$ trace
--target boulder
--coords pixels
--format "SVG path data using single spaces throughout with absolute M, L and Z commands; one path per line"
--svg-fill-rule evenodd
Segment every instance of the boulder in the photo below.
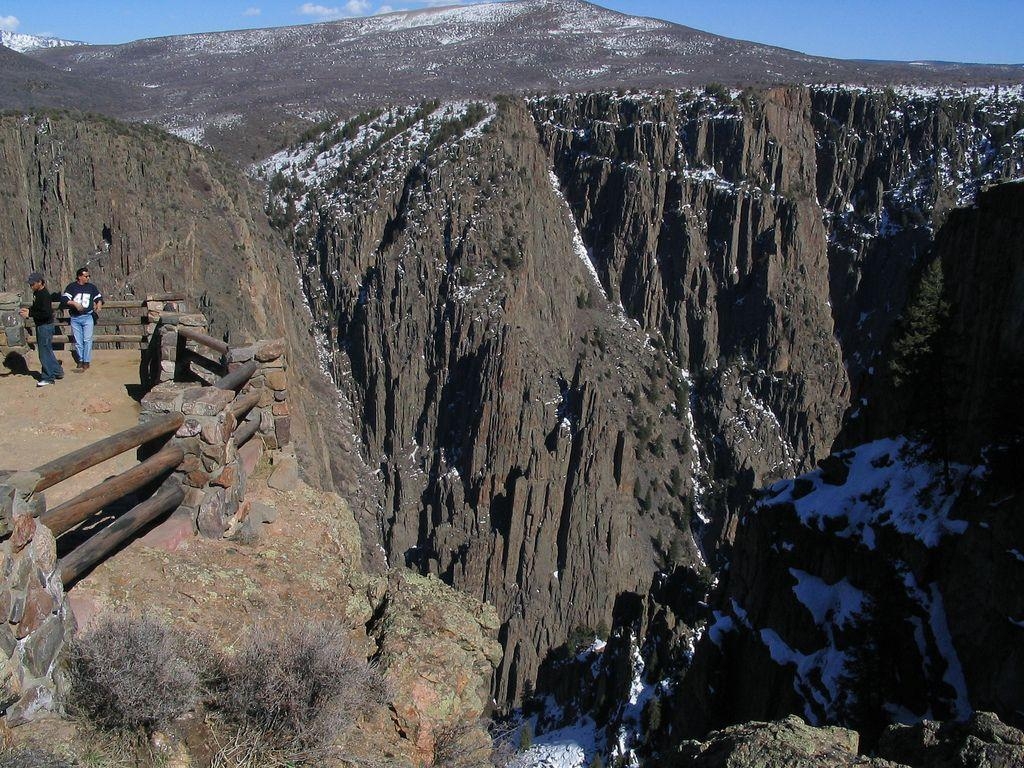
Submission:
M 885 760 L 858 756 L 859 736 L 855 731 L 837 727 L 812 727 L 796 715 L 774 722 L 751 722 L 729 727 L 709 734 L 704 741 L 687 741 L 680 745 L 678 754 L 667 764 L 701 768 L 902 768 Z
M 987 712 L 976 712 L 966 723 L 925 721 L 911 726 L 895 725 L 886 730 L 881 737 L 877 752 L 885 758 L 917 768 L 1018 768 L 1024 765 L 1024 732 L 1001 722 L 997 715 Z
M 284 491 L 295 491 L 299 483 L 298 465 L 295 457 L 285 455 L 275 467 L 268 480 L 268 485 L 275 490 Z

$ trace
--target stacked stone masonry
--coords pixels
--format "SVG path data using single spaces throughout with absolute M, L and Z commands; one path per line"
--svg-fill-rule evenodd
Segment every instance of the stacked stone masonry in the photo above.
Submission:
M 191 515 L 198 533 L 213 538 L 234 535 L 253 523 L 249 518 L 250 504 L 244 499 L 248 477 L 265 450 L 275 450 L 290 442 L 291 421 L 287 398 L 287 365 L 283 340 L 271 340 L 231 349 L 226 357 L 226 373 L 254 360 L 258 363 L 255 373 L 237 395 L 234 391 L 172 380 L 159 383 L 143 398 L 141 420 L 167 413 L 182 413 L 186 420 L 174 437 L 185 449 L 185 457 L 177 471 L 188 490 L 181 513 Z M 253 393 L 260 395 L 257 404 L 238 421 L 233 411 L 236 403 Z M 236 444 L 236 431 L 245 422 L 258 424 L 254 437 L 241 447 Z M 162 338 L 177 335 L 174 324 L 161 324 L 160 350 L 168 349 Z
M 9 358 L 14 355 L 23 357 L 28 350 L 25 330 L 23 321 L 19 314 L 19 309 L 22 299 L 20 294 L 9 292 L 0 292 L 0 376 L 10 374 L 11 370 Z
M 142 401 L 141 424 L 161 414 L 181 413 L 185 420 L 171 439 L 184 449 L 184 458 L 174 472 L 188 492 L 174 516 L 188 515 L 196 532 L 208 537 L 238 536 L 263 521 L 245 498 L 247 482 L 265 450 L 275 450 L 290 442 L 291 421 L 288 403 L 287 368 L 284 340 L 276 339 L 231 349 L 217 363 L 192 364 L 204 352 L 177 332 L 183 326 L 205 333 L 207 322 L 203 315 L 177 313 L 178 306 L 149 302 L 150 348 L 143 351 L 140 373 L 143 386 L 149 390 Z M 37 713 L 61 708 L 66 690 L 65 651 L 75 625 L 62 582 L 55 537 L 37 518 L 46 510 L 45 494 L 35 492 L 41 476 L 33 471 L 0 471 L 0 633 L 0 691 L 9 704 L 3 714 L 9 727 L 27 721 Z M 0 294 L 0 362 L 10 353 L 25 354 L 23 322 L 17 312 L 22 298 L 17 294 Z M 255 371 L 238 393 L 209 383 L 255 361 Z M 139 449 L 143 460 L 161 446 L 149 444 Z M 235 439 L 240 434 L 247 436 L 241 447 Z M 240 403 L 256 403 L 246 412 Z
M 0 588 L 0 685 L 6 701 L 13 701 L 5 711 L 7 725 L 13 726 L 24 722 L 37 713 L 58 707 L 66 688 L 66 677 L 61 660 L 74 626 L 73 616 L 66 601 L 57 563 L 56 542 L 51 531 L 35 519 L 46 507 L 43 493 L 33 493 L 40 476 L 32 472 L 0 472 L 0 527 L 6 538 L 0 546 L 0 571 L 4 575 Z
M 184 312 L 181 304 L 147 300 L 147 335 L 150 340 L 148 349 L 143 352 L 141 383 L 148 388 L 156 384 L 183 378 L 188 363 L 181 351 L 187 350 L 197 357 L 204 357 L 203 351 L 193 342 L 186 342 L 177 332 L 181 326 L 205 333 L 208 327 L 207 318 L 201 314 Z M 217 374 L 193 366 L 188 369 L 208 383 L 216 379 Z M 213 366 L 222 365 L 223 361 L 211 362 Z

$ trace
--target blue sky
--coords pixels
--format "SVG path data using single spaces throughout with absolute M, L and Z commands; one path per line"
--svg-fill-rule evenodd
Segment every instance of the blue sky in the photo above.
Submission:
M 846 58 L 933 59 L 995 63 L 1024 63 L 1024 0 L 601 0 L 600 5 L 625 12 L 658 17 L 719 34 L 795 49 L 812 54 Z M 51 35 L 94 43 L 116 43 L 146 37 L 251 27 L 291 25 L 386 11 L 456 4 L 451 0 L 222 0 L 87 0 L 0 0 L 0 28 L 12 31 Z

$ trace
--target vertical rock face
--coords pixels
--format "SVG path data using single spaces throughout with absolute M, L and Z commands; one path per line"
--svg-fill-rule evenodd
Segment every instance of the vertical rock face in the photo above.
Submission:
M 828 451 L 847 403 L 847 378 L 832 331 L 825 226 L 815 195 L 815 138 L 808 92 L 787 90 L 769 93 L 763 102 L 745 105 L 700 98 L 680 104 L 671 98 L 642 100 L 596 95 L 566 100 L 542 100 L 533 104 L 542 143 L 547 147 L 609 293 L 649 332 L 664 338 L 666 351 L 697 378 L 697 429 L 724 477 L 740 474 L 747 489 L 767 478 L 793 473 Z
M 650 334 L 658 333 L 697 380 L 696 428 L 721 476 L 746 491 L 776 477 L 807 470 L 832 447 L 851 399 L 858 399 L 869 386 L 895 320 L 905 303 L 907 286 L 930 249 L 935 230 L 949 208 L 969 202 L 983 183 L 1024 174 L 1024 118 L 1019 95 L 952 96 L 781 89 L 729 99 L 714 97 L 643 98 L 602 95 L 537 100 L 532 104 L 542 141 L 551 156 L 606 286 Z
M 337 340 L 336 372 L 355 405 L 364 452 L 383 480 L 384 496 L 379 518 L 381 540 L 391 563 L 412 565 L 496 604 L 502 617 L 505 657 L 494 687 L 501 701 L 516 700 L 537 669 L 540 654 L 563 641 L 575 627 L 608 624 L 620 594 L 645 594 L 658 554 L 651 542 L 659 539 L 667 555 L 671 532 L 681 527 L 679 557 L 693 558 L 681 496 L 686 474 L 676 474 L 676 488 L 665 488 L 671 469 L 667 454 L 688 449 L 687 403 L 674 395 L 681 382 L 632 322 L 610 306 L 588 268 L 589 264 L 558 186 L 552 182 L 529 115 L 519 106 L 507 102 L 467 121 L 463 112 L 388 113 L 369 120 L 330 171 L 347 174 L 341 193 L 328 198 L 309 178 L 299 236 L 309 235 L 310 270 L 306 273 L 314 313 Z M 444 134 L 459 120 L 469 135 L 456 142 Z M 650 458 L 647 467 L 639 467 L 638 455 Z
M 497 605 L 506 653 L 493 690 L 500 703 L 516 701 L 548 652 L 565 642 L 575 627 L 639 623 L 670 610 L 659 571 L 698 563 L 688 524 L 692 510 L 710 525 L 696 525 L 709 552 L 732 541 L 740 506 L 754 487 L 810 469 L 832 449 L 850 404 L 866 396 L 893 326 L 948 207 L 969 200 L 981 183 L 1024 173 L 1020 95 L 924 96 L 781 88 L 767 93 L 561 96 L 487 105 L 436 106 L 364 115 L 271 162 L 271 216 L 292 232 L 323 352 L 356 414 L 362 453 L 381 481 L 383 500 L 376 521 L 388 559 L 429 571 Z

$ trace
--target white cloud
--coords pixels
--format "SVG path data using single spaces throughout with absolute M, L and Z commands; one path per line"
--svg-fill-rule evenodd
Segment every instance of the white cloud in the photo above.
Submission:
M 395 9 L 390 5 L 385 4 L 380 6 L 375 13 L 379 15 L 384 14 L 392 13 Z
M 250 17 L 259 16 L 261 13 L 261 8 L 255 7 L 247 7 L 243 12 L 243 16 Z
M 20 25 L 20 20 L 12 15 L 10 16 L 0 16 L 0 30 L 15 32 Z
M 345 7 L 348 13 L 355 15 L 359 15 L 367 13 L 370 9 L 371 5 L 369 0 L 348 0 Z
M 299 12 L 304 15 L 317 17 L 321 19 L 335 19 L 342 18 L 344 14 L 339 7 L 329 7 L 322 5 L 306 2 L 299 8 Z

